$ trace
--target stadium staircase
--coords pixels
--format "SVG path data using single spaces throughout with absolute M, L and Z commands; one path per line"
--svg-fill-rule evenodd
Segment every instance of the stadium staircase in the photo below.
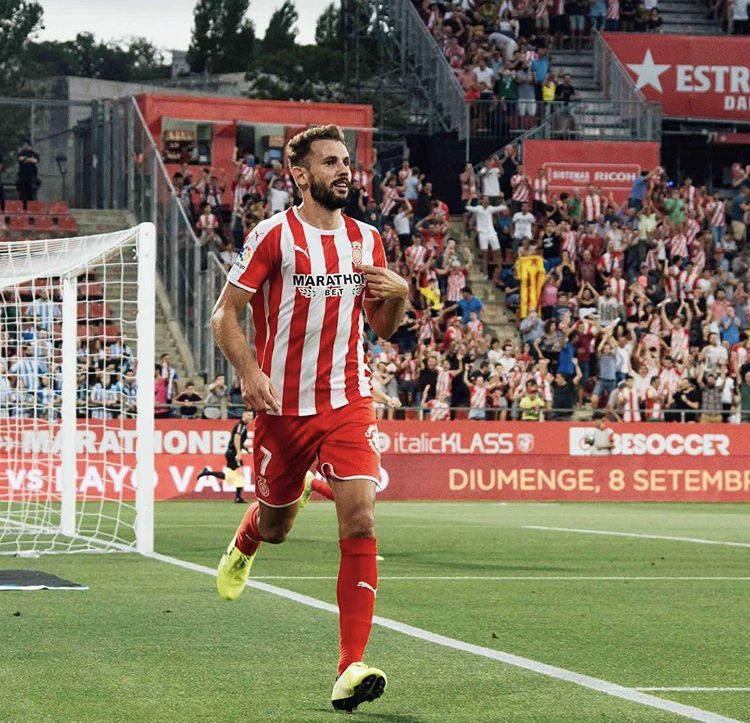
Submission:
M 707 7 L 698 0 L 659 0 L 658 9 L 663 21 L 663 31 L 667 34 L 694 35 L 717 35 L 721 33 L 717 20 L 708 11 Z
M 169 354 L 171 363 L 176 369 L 181 380 L 194 379 L 199 392 L 202 384 L 196 373 L 195 363 L 189 347 L 179 326 L 172 316 L 170 301 L 157 274 L 155 335 L 157 342 L 156 352 L 157 358 L 165 353 Z M 90 235 L 111 232 L 133 227 L 138 224 L 129 210 L 71 209 L 71 214 L 76 219 L 80 235 Z M 126 281 L 131 282 L 125 285 L 126 293 L 134 302 L 137 295 L 137 268 L 133 265 L 126 265 Z

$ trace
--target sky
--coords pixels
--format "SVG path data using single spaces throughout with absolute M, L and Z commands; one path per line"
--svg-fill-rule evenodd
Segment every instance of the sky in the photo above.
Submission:
M 195 0 L 38 0 L 43 7 L 45 29 L 38 34 L 37 39 L 62 41 L 74 39 L 78 32 L 92 32 L 100 41 L 117 40 L 133 36 L 144 36 L 157 47 L 164 50 L 187 50 L 190 41 Z M 297 41 L 302 44 L 314 43 L 315 21 L 332 0 L 295 0 L 299 16 Z M 282 4 L 284 0 L 250 0 L 249 17 L 254 21 L 256 36 L 263 37 L 272 13 Z

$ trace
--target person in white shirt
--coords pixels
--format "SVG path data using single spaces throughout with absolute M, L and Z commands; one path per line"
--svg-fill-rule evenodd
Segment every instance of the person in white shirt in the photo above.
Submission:
M 500 180 L 500 168 L 492 164 L 493 160 L 490 158 L 485 160 L 485 164 L 479 172 L 482 182 L 482 193 L 488 196 L 492 205 L 498 205 L 501 199 Z
M 512 224 L 513 250 L 516 254 L 522 238 L 527 238 L 532 239 L 534 236 L 535 216 L 529 212 L 529 204 L 525 202 L 521 204 L 521 210 L 515 213 L 512 218 Z
M 490 201 L 488 195 L 482 195 L 480 205 L 467 205 L 465 210 L 475 216 L 479 245 L 482 256 L 482 268 L 484 273 L 487 273 L 489 260 L 489 249 L 492 248 L 492 264 L 496 263 L 495 255 L 500 249 L 499 239 L 493 221 L 493 215 L 505 210 L 507 206 L 501 205 L 490 205 Z
M 271 215 L 284 211 L 289 207 L 291 200 L 289 193 L 283 188 L 283 179 L 277 178 L 274 182 L 272 187 L 269 192 L 269 202 Z

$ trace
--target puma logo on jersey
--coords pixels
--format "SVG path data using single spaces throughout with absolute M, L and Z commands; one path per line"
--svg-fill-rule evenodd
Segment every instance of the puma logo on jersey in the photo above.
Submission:
M 368 589 L 373 592 L 374 595 L 377 596 L 377 590 L 374 588 L 368 583 L 364 581 L 360 581 L 357 583 L 357 587 L 360 587 Z
M 309 254 L 307 250 L 295 244 L 293 247 L 295 251 L 297 251 L 303 254 L 309 261 Z

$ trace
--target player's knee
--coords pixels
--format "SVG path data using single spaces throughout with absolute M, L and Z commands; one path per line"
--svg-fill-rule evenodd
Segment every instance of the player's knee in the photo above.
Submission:
M 372 510 L 365 509 L 349 515 L 347 519 L 340 524 L 340 536 L 343 538 L 368 538 L 374 536 L 374 518 Z
M 258 524 L 259 531 L 263 539 L 263 541 L 272 544 L 280 544 L 284 542 L 290 529 L 286 525 L 278 524 Z

